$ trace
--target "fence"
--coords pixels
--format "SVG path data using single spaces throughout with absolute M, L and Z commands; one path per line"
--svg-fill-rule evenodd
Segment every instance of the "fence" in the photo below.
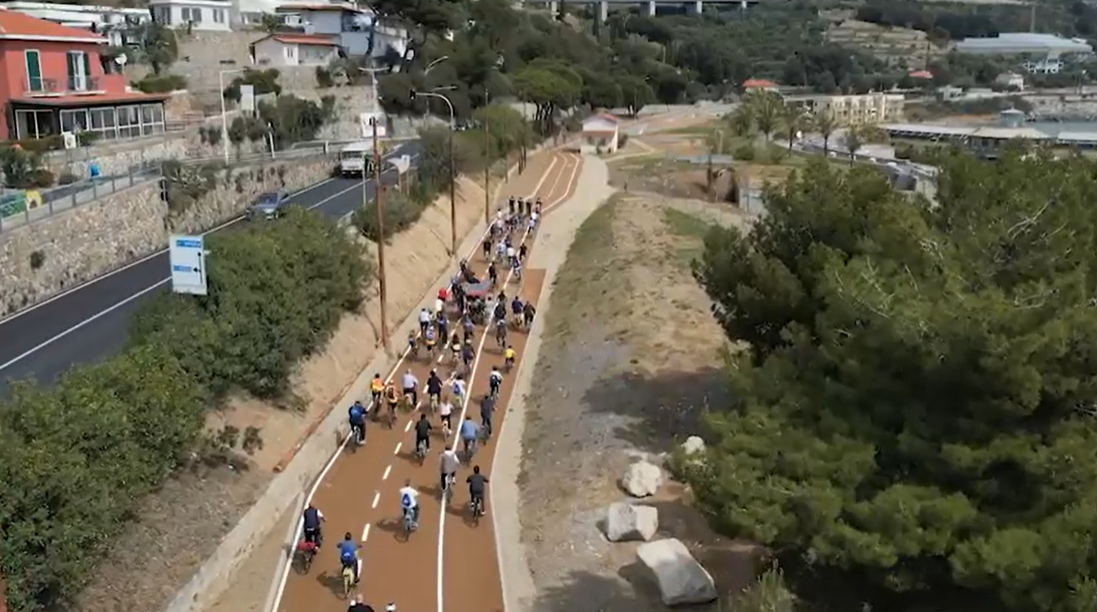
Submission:
M 93 202 L 98 199 L 128 188 L 159 180 L 162 175 L 162 161 L 149 161 L 130 166 L 125 172 L 110 176 L 104 176 L 56 187 L 39 190 L 0 190 L 0 233 L 30 224 L 67 210 Z M 301 148 L 274 152 L 273 161 L 289 159 L 305 159 L 324 156 L 323 151 L 315 148 Z M 228 167 L 245 166 L 273 159 L 268 153 L 238 156 L 231 154 Z M 224 164 L 223 157 L 201 159 L 191 158 L 182 161 L 185 165 Z

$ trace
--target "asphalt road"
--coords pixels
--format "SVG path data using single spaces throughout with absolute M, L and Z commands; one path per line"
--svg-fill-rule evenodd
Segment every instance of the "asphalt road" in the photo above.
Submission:
M 166 249 L 139 262 L 90 282 L 78 288 L 0 322 L 0 398 L 8 395 L 11 381 L 29 379 L 42 384 L 51 384 L 58 376 L 74 366 L 96 362 L 120 352 L 126 344 L 131 318 L 142 305 L 155 296 L 170 289 L 169 257 Z M 311 209 L 329 218 L 340 218 L 349 214 L 362 202 L 362 180 L 335 178 L 321 182 L 291 196 L 291 202 Z M 390 156 L 417 155 L 417 143 L 412 142 L 397 148 Z M 243 221 L 239 219 L 216 230 L 226 231 L 243 226 Z M 373 180 L 366 182 L 366 196 L 371 199 L 375 193 Z M 381 177 L 387 183 L 396 180 L 395 171 L 390 171 Z

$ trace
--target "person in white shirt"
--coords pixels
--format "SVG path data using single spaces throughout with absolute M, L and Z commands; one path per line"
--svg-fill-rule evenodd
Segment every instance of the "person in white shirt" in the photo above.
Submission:
M 449 438 L 449 434 L 452 430 L 452 415 L 454 407 L 448 396 L 444 398 L 439 407 L 439 414 L 444 434 L 447 439 Z
M 400 489 L 399 494 L 402 512 L 402 515 L 411 514 L 412 522 L 418 524 L 419 519 L 418 492 L 412 485 L 410 479 L 406 479 L 404 487 Z
M 528 224 L 528 228 L 529 232 L 535 231 L 539 217 L 538 213 L 535 212 L 530 215 Z
M 418 321 L 420 329 L 420 334 L 425 334 L 427 327 L 431 321 L 431 314 L 427 308 L 422 308 L 418 316 Z
M 517 260 L 517 251 L 513 246 L 509 246 L 506 251 L 508 263 L 513 268 Z
M 502 260 L 506 253 L 506 248 L 505 242 L 501 241 L 496 244 L 496 260 Z
M 457 401 L 457 405 L 463 405 L 466 389 L 466 383 L 464 380 L 462 375 L 458 375 L 454 380 L 452 384 L 452 391 Z
M 440 319 L 442 317 L 445 305 L 445 302 L 440 298 L 436 298 L 434 306 L 435 316 L 436 319 Z
M 402 389 L 404 396 L 411 396 L 411 405 L 414 407 L 418 406 L 418 390 L 419 382 L 412 372 L 410 368 L 409 368 L 402 377 Z

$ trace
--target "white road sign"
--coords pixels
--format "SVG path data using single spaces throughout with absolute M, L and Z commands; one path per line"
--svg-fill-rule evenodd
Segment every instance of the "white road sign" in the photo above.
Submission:
M 206 296 L 208 292 L 207 275 L 203 236 L 172 235 L 169 244 L 169 255 L 171 267 L 172 292 Z
M 377 124 L 377 128 L 376 133 L 379 139 L 386 136 L 386 129 L 387 123 L 384 113 L 364 112 L 360 114 L 359 120 L 362 138 L 367 139 L 372 138 L 373 132 L 372 121 L 376 120 Z

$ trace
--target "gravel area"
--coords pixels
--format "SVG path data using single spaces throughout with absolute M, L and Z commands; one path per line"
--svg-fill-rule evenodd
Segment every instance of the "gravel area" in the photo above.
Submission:
M 527 382 L 530 388 L 508 418 L 508 427 L 521 427 L 520 468 L 515 487 L 492 489 L 497 500 L 510 493 L 519 497 L 517 516 L 497 518 L 503 559 L 525 557 L 529 573 L 507 570 L 508 609 L 541 612 L 642 612 L 665 609 L 649 572 L 636 561 L 635 544 L 609 544 L 600 531 L 606 505 L 625 498 L 617 483 L 628 464 L 640 456 L 669 451 L 677 441 L 700 430 L 699 419 L 706 406 L 720 403 L 726 398 L 720 354 L 726 345 L 723 334 L 708 313 L 709 301 L 688 272 L 689 261 L 700 252 L 702 235 L 709 222 L 743 223 L 742 217 L 727 207 L 696 201 L 671 201 L 642 194 L 615 195 L 600 207 L 590 200 L 608 195 L 595 189 L 596 178 L 608 179 L 608 169 L 599 159 L 586 163 L 578 197 L 547 217 L 540 244 L 531 266 L 548 268 L 552 287 L 540 307 L 538 338 L 526 349 L 537 353 L 534 367 L 520 372 L 519 389 Z M 753 577 L 754 546 L 716 537 L 689 505 L 689 491 L 672 482 L 647 502 L 660 509 L 660 535 L 681 539 L 714 576 L 722 592 L 739 592 Z M 499 476 L 512 462 L 502 455 L 494 468 Z

